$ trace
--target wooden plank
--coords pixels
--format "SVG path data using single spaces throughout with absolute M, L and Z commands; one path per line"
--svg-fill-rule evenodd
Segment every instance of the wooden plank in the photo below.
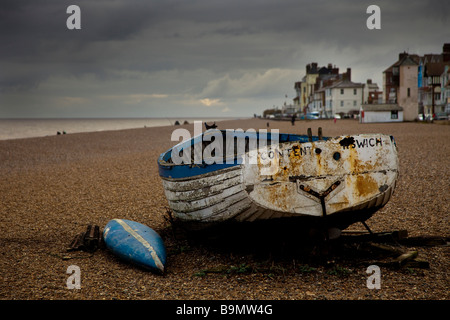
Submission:
M 418 255 L 418 251 L 409 251 L 397 257 L 394 261 L 398 263 L 400 265 L 404 265 L 407 261 L 415 259 Z
M 400 243 L 404 245 L 415 246 L 443 246 L 448 245 L 449 239 L 450 238 L 438 236 L 416 236 L 418 237 L 413 237 L 401 239 Z
M 84 233 L 79 233 L 81 234 L 77 234 L 69 245 L 68 251 L 72 251 L 81 250 L 82 246 L 83 248 L 83 243 Z
M 343 231 L 341 237 L 344 242 L 365 242 L 388 243 L 394 243 L 407 238 L 408 234 L 407 230 L 398 230 L 394 231 L 373 233 L 371 234 L 366 231 Z
M 95 225 L 88 225 L 87 230 L 84 235 L 83 240 L 83 249 L 86 251 L 93 252 L 99 248 L 101 237 L 100 235 L 99 226 Z
M 414 268 L 429 269 L 430 267 L 430 265 L 428 261 L 421 259 L 418 258 L 411 260 L 405 262 L 404 267 L 410 268 Z

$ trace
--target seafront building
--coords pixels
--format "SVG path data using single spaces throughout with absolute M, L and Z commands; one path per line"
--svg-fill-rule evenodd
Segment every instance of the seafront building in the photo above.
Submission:
M 448 115 L 450 115 L 450 66 L 446 65 L 443 73 L 441 76 L 441 100 L 443 107 L 443 112 Z
M 438 115 L 444 113 L 448 115 L 450 112 L 450 87 L 449 78 L 450 56 L 450 43 L 445 43 L 441 54 L 429 54 L 422 56 L 419 63 L 420 67 L 419 78 L 420 78 L 419 87 L 419 113 L 423 113 L 425 116 Z
M 383 91 L 381 91 L 376 83 L 372 83 L 372 79 L 367 79 L 367 80 L 363 87 L 363 104 L 381 104 L 383 99 L 382 100 Z
M 417 119 L 427 119 L 436 118 L 436 115 L 445 113 L 444 118 L 450 113 L 450 87 L 448 70 L 450 65 L 450 44 L 448 43 L 443 45 L 443 49 L 441 54 L 428 54 L 421 56 L 404 52 L 399 54 L 399 59 L 392 65 L 383 72 L 383 78 L 384 100 L 385 104 L 396 104 L 404 109 L 404 121 L 413 121 Z
M 318 101 L 323 101 L 319 96 L 315 96 L 315 92 L 321 88 L 321 84 L 325 81 L 329 81 L 335 79 L 339 77 L 339 68 L 333 67 L 331 63 L 326 66 L 328 67 L 318 67 L 318 63 L 314 62 L 306 65 L 306 73 L 302 80 L 295 83 L 294 88 L 296 92 L 296 96 L 294 99 L 294 105 L 296 105 L 298 110 L 301 112 L 307 113 L 307 111 L 316 111 L 318 107 Z
M 385 102 L 387 104 L 396 104 L 403 108 L 404 121 L 414 121 L 418 115 L 418 76 L 419 56 L 413 55 L 404 52 L 399 54 L 399 60 L 385 70 L 383 72 L 383 82 Z
M 323 88 L 325 92 L 325 109 L 326 117 L 330 118 L 337 115 L 342 118 L 347 117 L 353 117 L 359 113 L 362 101 L 362 93 L 363 85 L 360 83 L 355 83 L 346 78 L 335 82 L 329 86 Z
M 316 114 L 321 118 L 332 118 L 337 116 L 344 117 L 352 117 L 359 113 L 360 108 L 363 101 L 363 93 L 364 85 L 360 83 L 351 82 L 351 68 L 347 68 L 345 73 L 339 73 L 339 68 L 337 68 L 330 63 L 326 66 L 320 67 L 314 62 L 306 65 L 306 74 L 301 81 L 295 83 L 294 87 L 297 95 L 294 99 L 294 104 L 297 108 L 298 112 L 305 114 L 312 113 Z

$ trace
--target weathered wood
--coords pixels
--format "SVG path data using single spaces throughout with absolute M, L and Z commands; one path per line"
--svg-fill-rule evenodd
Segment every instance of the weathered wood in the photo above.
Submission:
M 411 268 L 417 268 L 426 269 L 430 268 L 430 265 L 428 261 L 421 259 L 417 258 L 412 260 L 407 261 L 404 265 L 404 267 Z
M 448 245 L 448 239 L 444 237 L 437 237 L 433 236 L 427 237 L 417 237 L 407 238 L 407 230 L 397 230 L 399 231 L 376 233 L 370 234 L 366 231 L 343 231 L 343 238 L 345 243 L 358 243 L 358 249 L 377 255 L 376 259 L 373 263 L 380 266 L 391 268 L 417 268 L 426 269 L 430 267 L 430 263 L 428 261 L 418 258 L 418 251 L 415 250 L 406 252 L 399 245 L 411 245 L 415 246 L 420 245 L 426 246 L 439 245 Z M 386 257 L 391 257 L 387 262 Z M 384 259 L 380 255 L 385 257 Z
M 415 268 L 429 268 L 429 263 L 426 261 L 421 259 L 417 259 L 418 251 L 409 251 L 405 253 L 398 249 L 393 247 L 382 244 L 371 243 L 370 246 L 388 253 L 389 256 L 394 256 L 395 258 L 385 261 L 380 260 L 375 262 L 376 265 L 392 268 L 400 268 L 404 267 Z
M 399 256 L 395 259 L 395 263 L 396 262 L 401 265 L 404 265 L 407 261 L 415 259 L 418 255 L 418 251 L 409 251 Z
M 92 252 L 96 251 L 101 245 L 101 240 L 102 240 L 99 226 L 95 225 L 88 225 L 86 231 L 76 235 L 73 239 L 69 245 L 68 251 L 74 251 L 81 250 L 85 251 Z
M 415 246 L 443 246 L 448 245 L 450 239 L 448 237 L 434 236 L 418 236 L 416 237 L 412 237 L 401 239 L 400 243 L 404 245 Z
M 371 234 L 366 231 L 347 231 L 343 230 L 342 235 L 343 241 L 354 242 L 365 242 L 388 243 L 394 243 L 399 241 L 399 240 L 407 238 L 408 233 L 407 230 L 400 230 L 388 232 L 371 233 Z
M 393 256 L 398 256 L 403 254 L 404 252 L 397 248 L 383 244 L 377 243 L 369 243 L 369 246 L 374 249 L 376 249 Z
M 83 243 L 84 233 L 80 233 L 75 236 L 69 245 L 68 251 L 82 250 L 80 249 L 83 247 Z
M 386 243 L 395 243 L 406 246 L 448 246 L 450 242 L 450 238 L 442 236 L 424 236 L 408 237 L 408 233 L 407 230 L 398 230 L 389 232 L 369 233 L 363 230 L 350 231 L 344 230 L 341 237 L 343 242 L 363 242 Z
M 100 244 L 101 237 L 100 236 L 99 226 L 88 225 L 87 230 L 84 235 L 83 240 L 83 249 L 86 251 L 92 252 L 98 249 L 98 248 Z

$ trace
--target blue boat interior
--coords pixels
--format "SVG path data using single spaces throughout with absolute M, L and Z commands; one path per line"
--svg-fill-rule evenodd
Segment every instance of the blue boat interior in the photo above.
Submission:
M 248 130 L 247 132 L 236 130 L 219 130 L 215 129 L 208 130 L 199 135 L 178 144 L 160 155 L 158 159 L 159 173 L 161 177 L 172 178 L 187 178 L 239 165 L 240 156 L 236 147 L 245 142 L 244 152 L 247 152 L 256 147 L 262 147 L 269 146 L 273 143 L 297 142 L 302 143 L 312 142 L 320 140 L 319 136 L 313 136 L 292 134 L 252 131 Z M 205 163 L 204 158 L 199 164 L 194 158 L 194 152 L 200 144 L 202 154 L 206 147 L 215 141 L 218 137 L 222 137 L 222 146 L 226 146 L 227 142 L 233 143 L 234 152 L 231 156 L 234 161 L 225 160 L 210 164 Z M 191 154 L 189 163 L 175 164 L 172 160 L 172 152 L 175 150 L 180 153 L 188 149 Z M 322 140 L 328 140 L 330 137 L 321 137 Z M 214 149 L 212 154 L 214 157 Z

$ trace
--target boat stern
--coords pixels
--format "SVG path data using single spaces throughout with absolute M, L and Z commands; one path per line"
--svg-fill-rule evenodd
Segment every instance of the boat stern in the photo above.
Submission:
M 393 192 L 398 175 L 398 166 L 397 147 L 392 136 L 380 134 L 360 134 L 304 143 L 292 142 L 281 143 L 277 146 L 270 146 L 259 152 L 256 164 L 246 164 L 243 169 L 245 189 L 250 197 L 257 205 L 270 210 L 303 216 L 325 216 L 345 211 L 354 211 L 384 206 Z

